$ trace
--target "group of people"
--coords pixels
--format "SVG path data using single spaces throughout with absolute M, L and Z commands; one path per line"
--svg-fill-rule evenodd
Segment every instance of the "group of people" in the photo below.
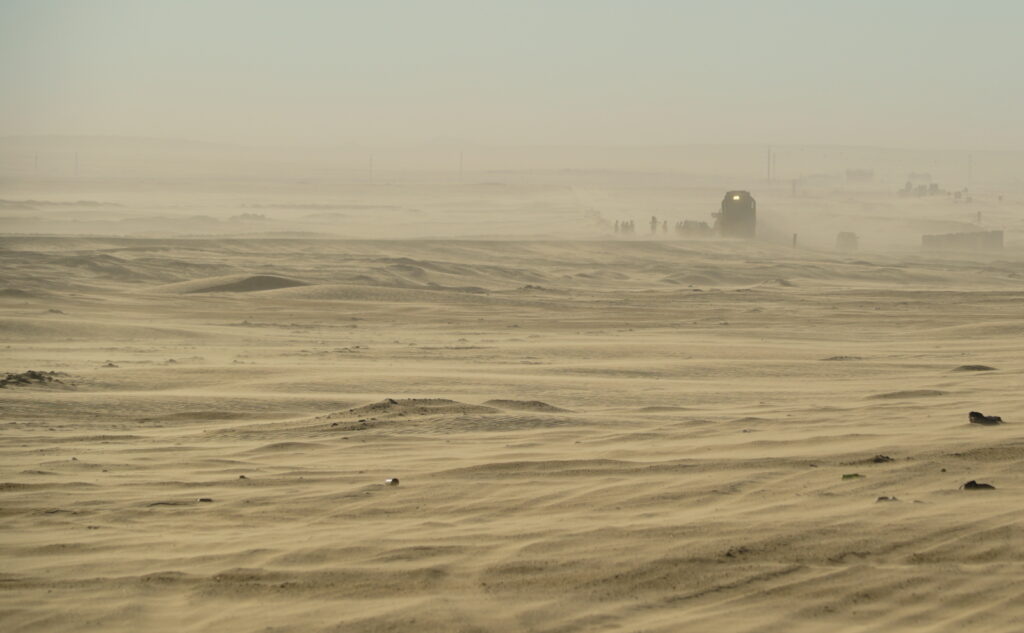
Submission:
M 616 220 L 614 224 L 614 232 L 617 234 L 635 234 L 635 221 L 631 220 L 624 220 L 622 221 Z
M 635 234 L 635 220 L 616 220 L 614 224 L 614 232 L 617 234 Z M 652 216 L 649 224 L 651 234 L 657 234 L 660 226 L 661 233 L 668 234 L 668 220 L 659 221 L 656 216 Z

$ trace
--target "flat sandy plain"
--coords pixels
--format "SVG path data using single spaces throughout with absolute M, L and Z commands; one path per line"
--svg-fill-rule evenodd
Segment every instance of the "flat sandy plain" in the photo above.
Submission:
M 538 631 L 778 631 L 1022 631 L 1024 617 L 1024 259 L 1011 253 L 989 258 L 825 253 L 759 244 L 678 241 L 190 239 L 11 237 L 0 239 L 2 370 L 57 371 L 59 382 L 0 389 L 0 627 L 5 631 Z M 967 423 L 971 409 L 1002 416 L 1008 423 L 988 428 Z M 997 490 L 960 490 L 969 479 L 993 484 Z

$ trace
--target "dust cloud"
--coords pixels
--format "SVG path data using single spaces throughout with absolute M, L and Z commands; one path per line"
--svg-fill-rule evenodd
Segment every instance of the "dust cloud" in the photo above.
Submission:
M 853 28 L 932 4 L 765 10 L 749 4 L 762 31 L 725 10 L 671 3 L 568 3 L 549 9 L 447 2 L 388 10 L 309 1 L 302 10 L 268 3 L 133 4 L 9 3 L 0 9 L 3 60 L 0 135 L 0 529 L 0 628 L 6 631 L 865 631 L 1019 631 L 1024 543 L 1024 397 L 1024 155 L 1018 117 L 976 90 L 1007 65 L 1007 40 L 977 35 L 1013 22 L 993 8 L 929 9 L 898 33 L 878 25 L 875 52 L 856 48 Z M 922 72 L 967 48 L 987 62 L 939 107 Z M 698 56 L 721 37 L 723 17 L 735 32 L 720 60 Z M 900 56 L 907 40 L 933 58 Z

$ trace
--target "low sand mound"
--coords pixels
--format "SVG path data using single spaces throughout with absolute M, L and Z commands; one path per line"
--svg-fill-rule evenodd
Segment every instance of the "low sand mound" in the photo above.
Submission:
M 452 415 L 497 413 L 498 409 L 489 406 L 468 404 L 446 399 L 398 399 L 388 398 L 379 402 L 351 409 L 341 415 L 348 417 L 388 417 L 434 415 Z
M 274 290 L 276 297 L 303 300 L 332 301 L 348 301 L 398 303 L 438 303 L 488 304 L 498 302 L 511 304 L 511 300 L 495 298 L 470 291 L 454 289 L 407 288 L 381 285 L 318 284 L 302 287 Z
M 620 272 L 609 270 L 599 269 L 593 271 L 577 273 L 573 276 L 577 278 L 601 280 L 611 280 L 624 281 L 630 279 L 629 275 Z
M 752 288 L 796 287 L 795 283 L 786 278 L 777 276 L 769 276 L 779 272 L 774 270 L 739 270 L 724 268 L 720 266 L 712 266 L 700 265 L 692 269 L 669 273 L 659 281 L 678 285 L 711 287 L 724 286 L 740 286 Z
M 756 283 L 757 287 L 795 287 L 796 284 L 785 278 L 780 277 L 761 282 L 757 284 Z
M 501 409 L 548 412 L 567 412 L 567 409 L 560 408 L 541 401 L 533 401 L 502 399 L 493 399 L 485 402 L 484 405 Z
M 175 294 L 190 294 L 224 292 L 256 292 L 310 285 L 305 282 L 290 278 L 274 275 L 230 275 L 225 276 L 205 278 L 163 285 L 154 290 L 161 292 Z
M 186 411 L 170 413 L 149 417 L 139 418 L 139 422 L 174 423 L 190 423 L 216 421 L 224 421 L 242 419 L 248 419 L 252 416 L 236 411 L 210 410 L 197 410 L 195 411 Z
M 309 285 L 304 282 L 298 280 L 270 275 L 254 275 L 236 281 L 193 290 L 188 293 L 221 292 L 254 292 Z
M 320 448 L 324 445 L 313 442 L 287 441 L 267 444 L 248 451 L 250 453 L 275 452 L 298 451 L 306 451 Z
M 459 288 L 475 287 L 483 290 L 492 287 L 506 287 L 510 284 L 533 283 L 547 281 L 547 277 L 531 270 L 492 264 L 470 263 L 462 263 L 455 261 L 440 261 L 428 259 L 416 259 L 408 257 L 388 257 L 375 260 L 383 265 L 373 269 L 374 275 L 381 280 L 387 279 L 394 283 L 416 285 L 432 285 Z
M 891 392 L 873 395 L 869 398 L 880 399 L 892 399 L 915 398 L 941 396 L 947 393 L 939 390 L 931 390 L 923 389 L 921 390 L 910 390 Z
M 52 259 L 50 263 L 64 269 L 86 272 L 100 278 L 125 282 L 151 281 L 160 279 L 159 275 L 143 266 L 137 265 L 130 260 L 103 253 L 90 253 L 79 255 L 71 255 Z
M 0 331 L 6 335 L 23 341 L 34 340 L 62 340 L 103 339 L 109 341 L 186 339 L 190 340 L 211 336 L 206 333 L 194 330 L 142 326 L 104 321 L 77 320 L 72 322 L 67 322 L 61 319 L 21 318 L 0 318 Z
M 37 297 L 37 295 L 31 292 L 16 288 L 4 288 L 0 290 L 0 298 L 7 298 L 24 299 Z

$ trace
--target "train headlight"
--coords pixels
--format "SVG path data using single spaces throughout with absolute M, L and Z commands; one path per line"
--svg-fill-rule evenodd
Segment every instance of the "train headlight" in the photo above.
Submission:
M 741 199 L 741 196 L 739 195 L 735 195 L 731 198 L 734 200 L 738 200 L 737 201 Z

